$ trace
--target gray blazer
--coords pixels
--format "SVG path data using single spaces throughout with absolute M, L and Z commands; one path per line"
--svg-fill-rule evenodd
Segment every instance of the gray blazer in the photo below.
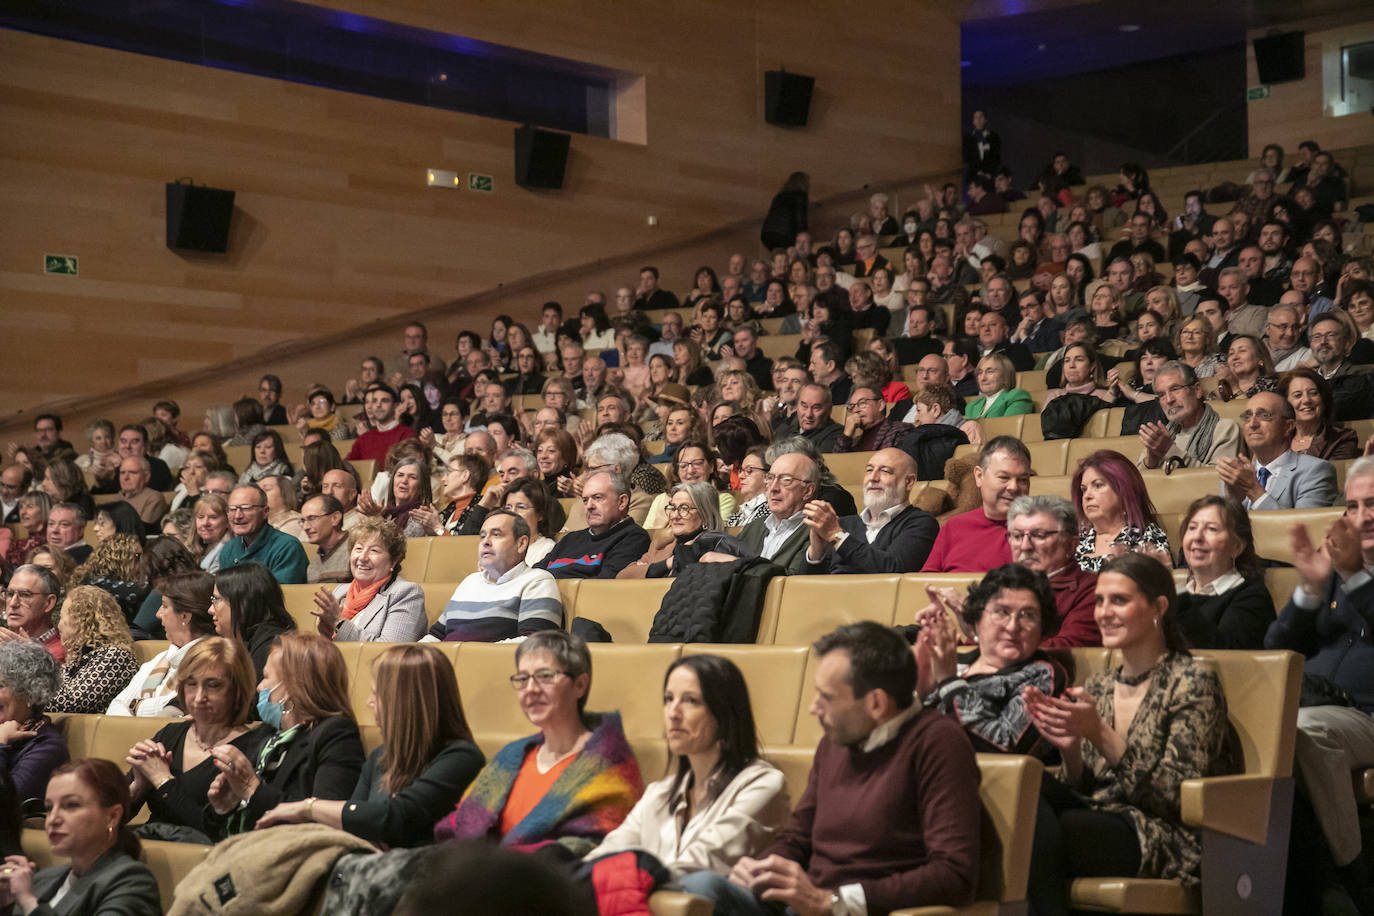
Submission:
M 1331 462 L 1291 451 L 1280 457 L 1277 470 L 1269 480 L 1265 489 L 1268 497 L 1254 506 L 1249 498 L 1242 501 L 1246 509 L 1268 510 L 1310 508 L 1330 508 L 1340 501 L 1336 470 Z
M 157 879 L 146 866 L 115 848 L 98 858 L 87 873 L 75 881 L 69 893 L 54 907 L 47 903 L 67 879 L 71 869 L 69 865 L 55 866 L 38 871 L 33 878 L 34 893 L 41 903 L 34 912 L 35 916 L 82 916 L 99 912 L 102 916 L 158 916 L 163 912 Z M 18 912 L 16 907 L 6 912 Z
M 342 621 L 335 637 L 336 641 L 415 642 L 425 635 L 429 625 L 425 607 L 425 597 L 422 587 L 399 576 L 378 593 L 369 604 L 352 619 Z M 335 598 L 342 602 L 349 588 L 349 584 L 340 584 L 333 592 Z

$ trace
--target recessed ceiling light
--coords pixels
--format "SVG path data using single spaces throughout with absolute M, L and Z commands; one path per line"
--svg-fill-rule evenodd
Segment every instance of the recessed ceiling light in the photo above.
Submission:
M 1136 24 L 1124 24 L 1118 27 L 1121 32 L 1136 32 L 1140 30 L 1140 25 Z

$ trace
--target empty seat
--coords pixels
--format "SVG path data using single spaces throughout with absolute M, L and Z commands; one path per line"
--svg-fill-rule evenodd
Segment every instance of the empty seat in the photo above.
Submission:
M 680 655 L 682 647 L 676 644 L 625 646 L 593 644 L 591 648 L 593 673 L 591 690 L 586 709 L 592 712 L 620 710 L 626 735 L 632 739 L 661 739 L 664 733 L 662 707 L 662 683 L 668 665 Z
M 895 575 L 860 575 L 804 576 L 789 576 L 783 589 L 776 627 L 771 642 L 780 645 L 807 645 L 839 626 L 861 620 L 873 620 L 888 626 L 893 622 L 899 577 Z
M 647 642 L 651 626 L 663 598 L 674 580 L 667 578 L 631 580 L 609 580 L 591 579 L 583 580 L 578 592 L 576 616 L 590 619 L 604 626 L 616 644 L 642 644 Z
M 426 568 L 425 580 L 460 581 L 479 569 L 477 555 L 479 537 L 475 535 L 440 537 L 429 539 L 428 564 Z
M 413 582 L 423 582 L 430 578 L 441 579 L 463 578 L 460 576 L 430 576 L 428 572 L 428 566 L 432 542 L 445 539 L 437 538 L 408 538 L 406 542 L 406 553 L 401 566 L 401 576 Z
M 421 584 L 425 595 L 425 604 L 428 621 L 430 626 L 434 625 L 441 615 L 449 599 L 458 587 L 459 582 L 441 581 L 427 581 Z
M 1256 552 L 1263 558 L 1288 561 L 1291 557 L 1291 530 L 1296 525 L 1304 526 L 1313 545 L 1320 546 L 1324 541 L 1328 528 L 1334 520 L 1344 514 L 1343 506 L 1334 508 L 1255 511 L 1248 513 L 1254 538 Z
M 1067 462 L 1064 472 L 1068 475 L 1074 475 L 1080 462 L 1089 455 L 1099 450 L 1109 450 L 1118 452 L 1134 462 L 1140 453 L 1140 442 L 1137 436 L 1119 437 L 1107 437 L 1082 437 L 1068 440 Z M 1105 411 L 1099 411 L 1097 415 L 1105 415 Z

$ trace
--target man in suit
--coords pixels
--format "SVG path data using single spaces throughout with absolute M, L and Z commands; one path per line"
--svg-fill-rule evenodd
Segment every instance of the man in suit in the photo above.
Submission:
M 1292 559 L 1303 581 L 1265 636 L 1265 649 L 1293 650 L 1305 656 L 1305 673 L 1343 692 L 1354 705 L 1342 705 L 1333 689 L 1333 704 L 1305 706 L 1298 710 L 1298 728 L 1294 759 L 1303 791 L 1298 798 L 1310 803 L 1330 852 L 1339 882 L 1357 900 L 1368 893 L 1358 809 L 1351 777 L 1352 770 L 1374 765 L 1374 612 L 1374 458 L 1364 457 L 1351 463 L 1345 487 L 1346 514 L 1332 523 L 1321 551 L 1312 544 L 1304 526 L 1293 526 Z M 1294 843 L 1301 849 L 1306 838 L 1295 834 L 1302 821 L 1296 817 Z
M 839 517 L 829 503 L 817 500 L 806 503 L 803 512 L 810 537 L 801 572 L 824 574 L 903 573 L 919 571 L 930 551 L 938 531 L 938 524 L 932 515 L 909 504 L 909 493 L 917 478 L 916 466 L 910 455 L 897 448 L 884 448 L 874 453 L 866 465 L 863 494 L 864 508 L 859 515 Z
M 991 311 L 984 314 L 979 325 L 979 340 L 980 358 L 994 353 L 1002 353 L 1010 359 L 1018 372 L 1034 369 L 1036 361 L 1031 351 L 1023 344 L 1010 342 L 1008 322 L 1001 312 Z
M 806 550 L 809 543 L 809 530 L 805 522 L 804 508 L 815 494 L 819 480 L 819 469 L 811 459 L 801 453 L 790 453 L 778 457 L 772 464 L 765 479 L 768 514 L 752 521 L 741 530 L 739 538 L 752 554 L 766 558 L 793 574 L 801 572 L 806 559 Z
M 1010 339 L 1013 344 L 1023 345 L 1034 353 L 1052 352 L 1060 347 L 1064 328 L 1062 320 L 1056 316 L 1047 318 L 1045 307 L 1036 291 L 1030 288 L 1018 300 L 1021 319 L 1015 331 Z
M 1218 475 L 1225 484 L 1227 494 L 1241 501 L 1246 510 L 1263 510 L 1330 507 L 1338 501 L 1336 469 L 1330 462 L 1292 451 L 1290 447 L 1296 426 L 1294 409 L 1290 403 L 1276 392 L 1261 392 L 1251 397 L 1239 419 L 1243 436 L 1252 456 L 1249 460 L 1240 456 L 1218 459 L 1217 464 Z

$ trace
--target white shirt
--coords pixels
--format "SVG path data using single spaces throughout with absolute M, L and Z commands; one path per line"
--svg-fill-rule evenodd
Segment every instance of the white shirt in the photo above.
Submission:
M 771 512 L 764 517 L 764 525 L 767 533 L 761 546 L 760 555 L 766 559 L 772 559 L 783 544 L 804 522 L 804 514 L 801 510 L 792 516 L 779 522 Z
M 551 333 L 543 330 L 542 326 L 531 333 L 532 341 L 536 349 L 542 353 L 551 353 L 556 351 L 556 333 Z
M 1275 363 L 1275 371 L 1281 373 L 1297 368 L 1299 364 L 1313 360 L 1313 353 L 1309 347 L 1299 347 Z
M 1245 581 L 1244 577 L 1240 575 L 1236 569 L 1232 568 L 1229 572 L 1225 573 L 1201 588 L 1196 587 L 1194 576 L 1189 575 L 1187 582 L 1178 590 L 1182 593 L 1210 596 L 1220 595 L 1242 585 Z
M 1274 482 L 1280 477 L 1281 471 L 1280 466 L 1292 450 L 1286 450 L 1268 464 L 1263 466 L 1256 460 L 1252 462 L 1258 479 L 1258 471 L 1262 468 L 1267 468 L 1270 474 L 1269 482 Z M 1249 508 L 1271 508 L 1263 504 L 1274 501 L 1268 491 L 1267 483 L 1265 487 L 1266 492 L 1258 498 L 1252 501 Z

